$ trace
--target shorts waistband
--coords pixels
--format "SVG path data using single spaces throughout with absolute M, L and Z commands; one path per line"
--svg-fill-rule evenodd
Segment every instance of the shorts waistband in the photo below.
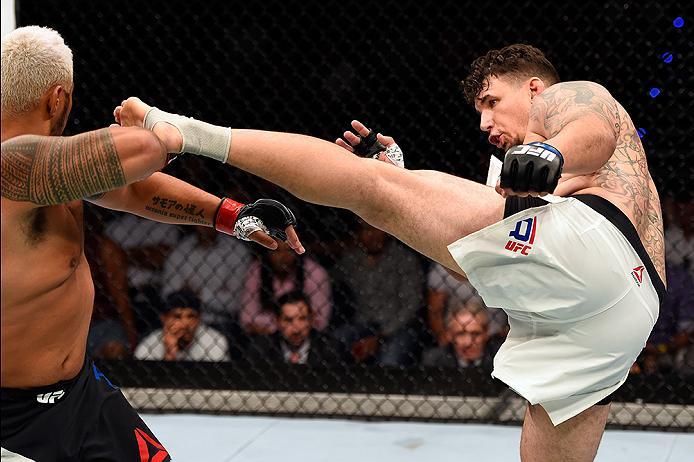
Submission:
M 569 196 L 582 202 L 603 216 L 615 226 L 624 236 L 639 256 L 647 271 L 657 293 L 661 306 L 667 291 L 664 283 L 657 272 L 653 263 L 650 257 L 646 251 L 640 238 L 634 226 L 627 216 L 616 206 L 601 196 L 586 194 Z
M 70 379 L 57 382 L 53 384 L 39 387 L 21 388 L 6 388 L 4 387 L 0 389 L 0 398 L 2 402 L 13 401 L 22 401 L 26 400 L 35 401 L 38 395 L 44 395 L 48 396 L 52 393 L 57 393 L 61 391 L 66 395 L 81 378 L 89 374 L 91 364 L 90 360 L 85 359 L 83 366 L 76 376 Z

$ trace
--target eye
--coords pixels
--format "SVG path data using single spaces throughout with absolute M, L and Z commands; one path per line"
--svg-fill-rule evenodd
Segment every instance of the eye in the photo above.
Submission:
M 492 107 L 493 107 L 497 104 L 498 100 L 496 99 L 490 99 L 489 102 L 489 106 Z

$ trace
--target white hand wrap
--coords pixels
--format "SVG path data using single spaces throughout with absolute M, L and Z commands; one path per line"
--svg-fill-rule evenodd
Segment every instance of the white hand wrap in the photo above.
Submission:
M 399 167 L 404 168 L 404 156 L 402 151 L 396 143 L 390 145 L 386 148 L 385 153 L 386 157 L 390 160 L 390 162 Z
M 217 126 L 191 118 L 166 112 L 154 107 L 152 107 L 146 114 L 144 120 L 144 127 L 151 131 L 157 123 L 164 122 L 173 126 L 180 132 L 183 141 L 181 153 L 187 152 L 212 158 L 225 163 L 227 162 L 231 140 L 231 129 L 227 127 L 223 127 Z
M 269 231 L 267 228 L 259 218 L 252 216 L 246 216 L 238 219 L 234 226 L 234 230 L 233 235 L 239 239 L 248 241 L 252 240 L 249 237 L 253 232 L 262 231 L 269 235 Z

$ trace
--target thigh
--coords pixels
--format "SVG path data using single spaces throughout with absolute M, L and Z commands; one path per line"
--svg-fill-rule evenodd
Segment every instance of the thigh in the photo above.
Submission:
M 86 436 L 82 449 L 81 460 L 93 461 L 149 460 L 163 462 L 171 460 L 170 455 L 119 390 L 114 390 L 104 402 L 97 423 Z M 147 457 L 143 457 L 146 453 Z
M 410 171 L 394 167 L 374 160 L 373 175 L 370 179 L 368 200 L 354 207 L 354 212 L 372 225 L 389 233 L 417 251 L 450 269 L 462 274 L 461 270 L 449 252 L 448 245 L 459 239 L 497 222 L 503 219 L 505 201 L 492 187 L 436 171 Z
M 594 460 L 602 437 L 609 412 L 610 405 L 596 405 L 589 408 L 572 418 L 555 427 L 550 420 L 548 415 L 541 405 L 528 405 L 524 420 L 521 438 L 521 461 L 526 462 L 589 462 Z

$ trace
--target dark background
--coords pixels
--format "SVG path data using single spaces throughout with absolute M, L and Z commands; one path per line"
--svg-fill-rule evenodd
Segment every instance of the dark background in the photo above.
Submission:
M 680 195 L 688 191 L 694 172 L 691 162 L 694 83 L 691 78 L 692 42 L 688 21 L 680 30 L 673 26 L 674 17 L 685 16 L 684 2 L 572 2 L 568 5 L 521 2 L 384 1 L 378 2 L 286 1 L 146 1 L 68 1 L 17 2 L 18 26 L 35 24 L 53 27 L 62 34 L 75 55 L 75 105 L 66 135 L 100 127 L 111 122 L 113 107 L 126 97 L 135 94 L 150 104 L 212 122 L 238 127 L 297 132 L 332 140 L 343 132 L 353 117 L 396 137 L 411 168 L 434 168 L 483 181 L 489 152 L 494 151 L 479 130 L 477 114 L 463 100 L 459 85 L 473 59 L 491 49 L 518 42 L 532 44 L 544 50 L 564 80 L 593 80 L 607 87 L 629 112 L 636 126 L 647 129 L 643 141 L 660 194 Z M 250 182 L 244 175 L 206 160 L 186 160 L 168 168 L 194 182 L 220 193 L 229 181 Z M 212 184 L 207 184 L 200 166 L 214 172 Z M 663 89 L 655 100 L 648 95 L 651 86 Z M 660 55 L 673 52 L 674 60 L 666 65 Z
M 495 151 L 480 131 L 478 115 L 463 100 L 460 84 L 473 60 L 490 49 L 521 41 L 543 49 L 564 80 L 593 80 L 607 87 L 629 112 L 636 126 L 647 130 L 643 140 L 652 174 L 662 198 L 691 199 L 690 184 L 694 179 L 691 150 L 693 130 L 692 15 L 685 14 L 683 2 L 581 2 L 541 4 L 537 2 L 387 1 L 374 2 L 276 1 L 47 1 L 17 1 L 17 25 L 46 25 L 60 32 L 75 54 L 75 103 L 65 134 L 74 134 L 111 124 L 113 108 L 128 96 L 139 96 L 147 103 L 214 123 L 235 127 L 297 132 L 333 140 L 356 118 L 396 138 L 405 153 L 408 168 L 438 169 L 484 182 L 490 153 Z M 199 371 L 206 365 L 187 364 L 174 374 L 175 364 L 153 366 L 126 361 L 109 366 L 119 384 L 134 386 L 172 385 L 181 387 L 351 391 L 423 393 L 453 393 L 496 393 L 498 388 L 457 377 L 433 379 L 430 373 L 355 369 L 346 374 L 305 377 L 289 370 L 268 376 L 232 363 Z M 219 195 L 239 186 L 254 198 L 261 195 L 283 199 L 299 213 L 303 240 L 339 238 L 352 222 L 348 213 L 301 203 L 272 185 L 209 159 L 185 156 L 167 167 L 167 171 Z M 620 389 L 621 399 L 691 401 L 691 388 L 678 379 L 644 382 L 644 378 L 629 378 L 630 387 Z M 684 28 L 674 28 L 673 19 L 684 16 Z M 651 87 L 662 88 L 658 98 L 648 96 Z M 670 51 L 675 58 L 666 65 L 661 56 Z

